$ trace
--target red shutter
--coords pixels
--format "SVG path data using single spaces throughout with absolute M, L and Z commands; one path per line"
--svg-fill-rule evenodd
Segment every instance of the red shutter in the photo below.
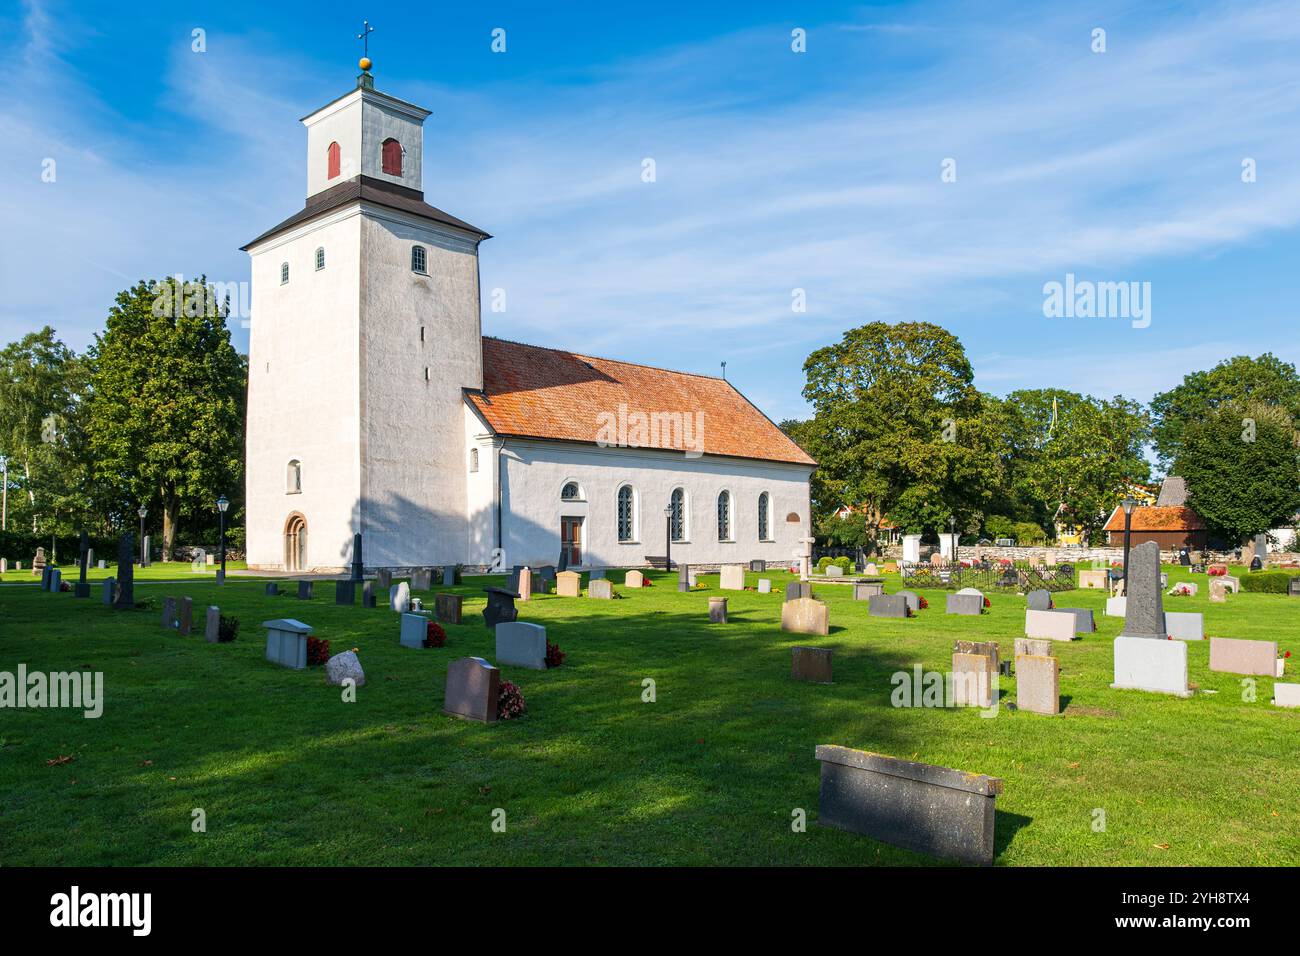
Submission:
M 332 142 L 328 148 L 328 171 L 327 178 L 332 179 L 340 176 L 340 145 L 336 142 Z
M 382 171 L 386 174 L 397 176 L 402 176 L 402 148 L 398 141 L 390 138 L 382 143 Z

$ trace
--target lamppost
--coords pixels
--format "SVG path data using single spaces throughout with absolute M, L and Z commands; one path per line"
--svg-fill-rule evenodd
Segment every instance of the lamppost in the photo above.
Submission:
M 672 529 L 672 521 L 674 510 L 671 500 L 669 504 L 665 507 L 664 512 L 666 520 L 666 538 L 665 559 L 666 565 L 665 570 L 671 570 L 671 551 Z
M 225 517 L 229 504 L 228 499 L 223 495 L 218 498 L 216 504 L 219 512 L 220 532 L 220 543 L 219 548 L 221 569 L 220 567 L 219 583 L 224 584 L 226 569 L 226 546 Z
M 955 515 L 951 515 L 949 520 L 951 548 L 951 560 L 954 566 L 959 565 L 959 548 L 957 535 L 955 530 L 957 522 Z
M 1131 518 L 1136 502 L 1132 497 L 1127 497 L 1121 502 L 1125 515 L 1123 555 L 1123 579 L 1125 586 L 1125 594 L 1127 594 L 1127 572 L 1130 550 Z
M 147 507 L 143 504 L 139 507 L 138 514 L 140 521 L 140 543 L 141 551 L 140 566 L 143 568 L 146 564 L 146 559 L 144 539 L 144 522 L 147 515 Z

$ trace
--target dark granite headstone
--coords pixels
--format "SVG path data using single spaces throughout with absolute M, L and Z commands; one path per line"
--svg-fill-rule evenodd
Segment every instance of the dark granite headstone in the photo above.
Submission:
M 53 569 L 52 565 L 45 564 L 41 570 L 41 582 L 40 587 L 42 591 L 50 591 L 53 578 Z
M 355 532 L 353 544 L 353 558 L 351 570 L 351 576 L 353 581 L 361 581 L 363 578 L 363 548 L 362 535 Z
M 355 603 L 355 596 L 356 582 L 354 578 L 346 581 L 336 581 L 336 591 L 335 600 L 337 605 L 342 605 L 353 606 Z
M 375 582 L 370 580 L 363 581 L 362 600 L 362 607 L 372 609 L 376 607 Z
M 164 598 L 161 619 L 161 627 L 164 629 L 175 629 L 177 618 L 177 603 L 174 597 L 168 596 Z
M 474 657 L 455 659 L 449 663 L 446 678 L 444 712 L 452 715 L 485 722 L 495 722 L 498 718 L 498 703 L 500 683 L 500 671 L 483 659 Z
M 1029 592 L 1026 597 L 1028 610 L 1050 610 L 1052 601 L 1050 592 L 1044 589 L 1039 589 Z
M 869 601 L 869 616 L 903 619 L 908 617 L 908 605 L 906 597 L 901 594 L 888 595 L 884 594 L 870 596 Z
M 132 533 L 128 532 L 121 536 L 118 549 L 117 588 L 117 594 L 114 607 L 119 610 L 134 608 L 133 570 L 134 566 L 134 546 Z
M 795 646 L 792 650 L 791 678 L 795 680 L 824 684 L 833 683 L 833 652 L 831 648 L 808 647 Z
M 749 568 L 750 572 L 757 573 L 766 573 L 766 561 L 761 559 L 755 559 L 750 561 Z
M 1166 640 L 1167 636 L 1160 580 L 1160 547 L 1155 541 L 1148 541 L 1131 548 L 1126 584 L 1125 625 L 1119 637 L 1135 637 Z
M 298 581 L 298 600 L 311 600 L 313 591 L 313 581 Z
M 442 571 L 442 584 L 446 587 L 450 587 L 456 584 L 456 565 L 446 565 Z
M 519 586 L 519 579 L 524 566 L 520 565 L 515 565 L 508 576 L 504 588 L 509 591 L 517 593 Z
M 1078 608 L 1063 608 L 1059 607 L 1054 609 L 1056 613 L 1072 613 L 1075 617 L 1075 634 L 1095 633 L 1096 627 L 1092 609 Z
M 87 532 L 83 530 L 80 537 L 79 579 L 75 587 L 75 598 L 90 598 L 90 587 L 87 576 L 90 554 L 89 540 Z
M 435 617 L 442 622 L 452 624 L 460 624 L 462 620 L 463 602 L 463 597 L 459 595 L 446 593 L 438 593 L 435 598 Z
M 193 600 L 189 597 L 182 597 L 180 604 L 180 610 L 178 622 L 178 629 L 181 636 L 190 636 L 193 625 Z
M 114 604 L 116 588 L 116 578 L 110 577 L 101 582 L 102 603 L 107 606 L 111 606 Z
M 796 600 L 802 598 L 814 598 L 811 582 L 794 581 L 787 584 L 785 591 L 785 601 Z
M 956 615 L 978 616 L 982 614 L 983 608 L 983 595 L 951 593 L 946 595 L 946 613 Z
M 507 622 L 514 622 L 517 618 L 518 612 L 514 602 L 520 595 L 516 592 L 496 587 L 484 589 L 488 597 L 483 613 L 485 624 L 489 629 L 494 629 L 498 623 Z
M 1263 565 L 1262 561 L 1257 554 L 1251 561 L 1249 567 L 1249 571 L 1256 572 L 1262 570 Z
M 279 592 L 279 585 L 275 582 L 270 582 L 265 584 L 265 596 L 278 596 Z

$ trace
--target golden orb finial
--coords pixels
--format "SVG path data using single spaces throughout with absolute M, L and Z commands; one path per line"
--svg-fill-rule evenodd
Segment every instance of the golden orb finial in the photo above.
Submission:
M 372 64 L 372 60 L 368 57 L 363 56 L 359 61 L 359 68 L 364 71 L 370 71 Z

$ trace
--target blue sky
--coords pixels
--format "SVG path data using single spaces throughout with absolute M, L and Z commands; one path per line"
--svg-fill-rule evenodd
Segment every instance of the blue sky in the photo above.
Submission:
M 399 5 L 33 2 L 0 6 L 8 91 L 0 113 L 0 212 L 1 341 L 50 323 L 78 350 L 89 344 L 116 292 L 140 276 L 205 273 L 224 282 L 248 279 L 248 259 L 237 247 L 301 207 L 305 191 L 305 132 L 297 119 L 354 86 L 361 18 L 372 18 L 376 87 L 427 107 L 424 179 L 426 200 L 494 234 L 482 249 L 482 286 L 507 290 L 507 312 L 484 311 L 485 333 L 713 375 L 726 359 L 728 377 L 775 419 L 803 414 L 801 364 L 809 352 L 867 321 L 933 320 L 960 336 L 984 390 L 1053 386 L 1143 399 L 1228 355 L 1269 351 L 1299 362 L 1294 288 L 1300 215 L 1300 20 L 1295 3 L 875 4 L 553 4 Z M 1115 318 L 1045 318 L 1043 286 L 1070 273 L 1086 280 L 1151 283 L 1150 327 Z M 807 53 L 791 51 L 792 29 L 807 30 Z M 506 29 L 506 53 L 491 52 L 491 30 Z M 792 289 L 805 289 L 807 312 L 792 312 Z M 1254 159 L 1258 181 L 1242 183 L 1244 158 Z M 206 52 L 191 51 L 193 29 L 206 31 Z M 1106 30 L 1106 52 L 1092 52 L 1094 28 Z M 643 159 L 655 159 L 656 182 L 642 182 Z M 956 160 L 956 182 L 942 182 L 942 163 Z M 46 159 L 56 160 L 55 182 L 41 181 Z

